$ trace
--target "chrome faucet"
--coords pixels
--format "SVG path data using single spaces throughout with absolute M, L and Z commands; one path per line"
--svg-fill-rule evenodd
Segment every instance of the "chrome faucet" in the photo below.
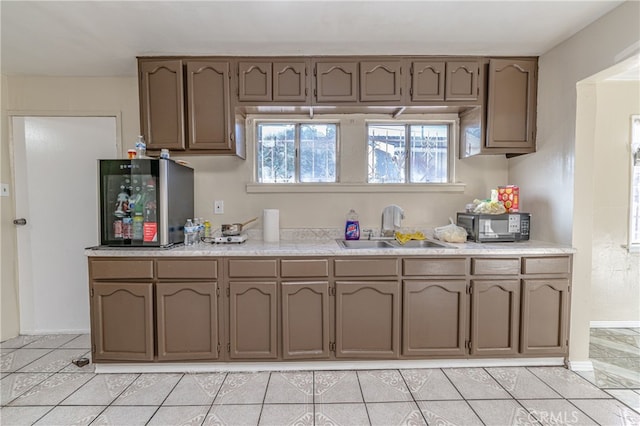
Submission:
M 400 207 L 396 205 L 389 205 L 383 209 L 382 215 L 381 236 L 384 237 L 394 237 L 395 231 L 401 228 L 401 222 L 404 217 L 404 210 Z

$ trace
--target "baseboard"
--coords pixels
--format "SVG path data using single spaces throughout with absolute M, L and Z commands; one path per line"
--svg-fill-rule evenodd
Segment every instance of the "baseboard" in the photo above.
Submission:
M 436 368 L 503 367 L 528 366 L 564 366 L 564 358 L 514 358 L 512 359 L 453 359 L 431 360 L 400 360 L 378 361 L 325 361 L 303 362 L 274 362 L 270 363 L 246 362 L 177 363 L 95 363 L 95 373 L 151 373 L 224 372 L 271 371 L 312 370 L 354 370 L 387 369 Z
M 568 368 L 573 371 L 593 371 L 593 365 L 591 361 L 568 361 Z
M 640 319 L 635 321 L 590 321 L 590 328 L 640 328 Z
M 47 335 L 68 334 L 90 334 L 90 329 L 56 329 L 54 330 L 21 330 L 20 335 Z

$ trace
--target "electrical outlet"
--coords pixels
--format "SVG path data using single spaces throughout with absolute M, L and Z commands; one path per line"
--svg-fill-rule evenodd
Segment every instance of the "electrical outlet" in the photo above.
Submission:
M 3 183 L 1 184 L 0 185 L 0 196 L 9 196 L 9 184 Z
M 223 200 L 215 200 L 214 203 L 214 214 L 223 214 L 224 212 L 224 204 Z

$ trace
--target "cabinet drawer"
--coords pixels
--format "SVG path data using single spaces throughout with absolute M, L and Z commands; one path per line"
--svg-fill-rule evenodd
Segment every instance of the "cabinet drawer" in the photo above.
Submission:
M 336 259 L 334 262 L 335 276 L 340 277 L 363 276 L 377 277 L 386 276 L 396 276 L 398 273 L 398 259 L 388 259 L 383 258 L 379 259 Z
M 213 279 L 217 278 L 217 260 L 171 260 L 163 259 L 157 261 L 157 275 L 159 279 Z
M 229 277 L 235 278 L 240 277 L 266 277 L 273 278 L 277 277 L 277 259 L 253 260 L 240 260 L 236 259 L 234 260 L 229 260 Z
M 520 258 L 481 259 L 471 258 L 472 274 L 477 275 L 512 275 L 519 274 L 520 270 Z
M 329 263 L 327 259 L 287 259 L 281 261 L 281 277 L 327 277 L 329 273 Z
M 403 275 L 408 276 L 437 275 L 466 275 L 466 259 L 462 258 L 454 258 L 450 259 L 403 259 Z
M 571 272 L 570 258 L 566 256 L 562 256 L 560 257 L 530 257 L 522 259 L 522 270 L 523 274 L 567 274 Z
M 94 260 L 90 261 L 90 272 L 92 279 L 153 279 L 153 259 L 143 260 Z

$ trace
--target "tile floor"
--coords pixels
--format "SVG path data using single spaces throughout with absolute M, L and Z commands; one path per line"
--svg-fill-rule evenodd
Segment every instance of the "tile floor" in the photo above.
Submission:
M 597 371 L 582 376 L 560 367 L 460 368 L 387 370 L 166 374 L 94 374 L 92 364 L 78 369 L 70 360 L 89 355 L 89 336 L 82 335 L 22 336 L 0 343 L 0 425 L 273 425 L 500 425 L 640 425 L 640 329 L 593 330 L 591 349 Z

